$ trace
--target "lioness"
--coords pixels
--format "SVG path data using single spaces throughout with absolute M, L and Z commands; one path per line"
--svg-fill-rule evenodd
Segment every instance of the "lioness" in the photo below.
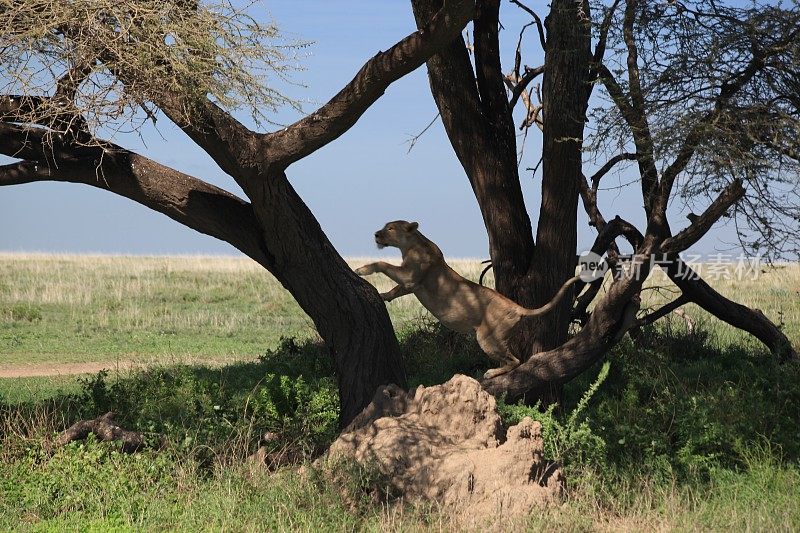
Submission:
M 538 309 L 527 309 L 493 290 L 466 279 L 453 270 L 446 262 L 439 247 L 418 231 L 418 223 L 399 220 L 387 223 L 383 228 L 375 233 L 375 240 L 379 248 L 390 246 L 397 247 L 402 251 L 402 266 L 395 266 L 382 261 L 368 264 L 354 271 L 361 276 L 381 272 L 399 284 L 381 296 L 386 302 L 413 292 L 419 300 L 443 325 L 457 332 L 466 333 L 474 332 L 481 349 L 492 359 L 500 362 L 502 366 L 486 372 L 484 377 L 488 379 L 508 372 L 520 364 L 519 359 L 509 351 L 507 341 L 512 330 L 522 318 L 540 316 L 552 310 L 568 291 L 569 286 L 581 278 L 577 276 L 567 281 L 549 303 Z

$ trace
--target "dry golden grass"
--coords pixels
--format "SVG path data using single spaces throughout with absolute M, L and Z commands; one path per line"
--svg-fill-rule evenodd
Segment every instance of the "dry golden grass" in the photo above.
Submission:
M 253 358 L 277 343 L 280 337 L 315 338 L 313 324 L 288 293 L 270 274 L 250 259 L 224 256 L 130 256 L 0 253 L 0 351 L 4 356 L 0 364 L 164 360 L 201 360 L 218 362 Z M 800 265 L 788 264 L 761 268 L 754 279 L 749 275 L 741 279 L 708 279 L 720 292 L 746 305 L 759 308 L 776 323 L 782 323 L 793 342 L 800 340 Z M 400 330 L 429 315 L 412 295 L 387 304 L 395 326 Z M 648 282 L 643 307 L 647 308 L 676 297 L 676 290 L 658 269 Z M 725 342 L 751 342 L 742 334 L 689 305 L 686 312 Z M 458 259 L 449 261 L 463 276 L 477 281 L 483 267 L 477 259 Z M 383 293 L 394 283 L 380 274 L 367 277 Z M 350 258 L 349 263 L 356 268 L 371 258 Z M 485 280 L 490 287 L 494 282 L 490 271 Z M 666 319 L 680 322 L 679 317 L 671 316 Z

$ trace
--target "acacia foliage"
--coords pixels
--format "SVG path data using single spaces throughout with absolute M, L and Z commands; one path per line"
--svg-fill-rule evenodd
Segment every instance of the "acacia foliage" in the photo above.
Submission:
M 740 3 L 699 0 L 671 2 L 639 0 L 595 5 L 596 11 L 609 15 L 608 36 L 604 63 L 630 103 L 645 115 L 645 122 L 638 130 L 626 121 L 612 95 L 601 90 L 592 113 L 592 131 L 587 144 L 601 153 L 637 152 L 632 140 L 636 135 L 652 139 L 652 151 L 664 174 L 676 163 L 685 164 L 677 178 L 675 193 L 691 208 L 707 204 L 734 180 L 741 180 L 747 191 L 742 200 L 733 205 L 728 215 L 734 219 L 741 245 L 774 258 L 800 256 L 800 240 L 796 234 L 800 217 L 800 154 L 797 141 L 800 135 L 800 5 L 797 1 Z
M 192 121 L 191 103 L 208 99 L 227 110 L 246 113 L 260 124 L 270 122 L 269 115 L 284 105 L 298 106 L 297 102 L 273 87 L 289 80 L 289 73 L 298 68 L 299 52 L 309 43 L 285 40 L 273 22 L 256 19 L 253 3 L 238 4 L 225 0 L 198 1 L 187 0 L 145 1 L 129 0 L 12 0 L 0 4 L 0 94 L 16 95 L 25 112 L 15 115 L 19 122 L 36 123 L 61 133 L 80 128 L 94 135 L 100 127 L 125 131 L 138 128 L 144 120 L 154 118 L 160 103 L 179 94 L 186 98 L 183 113 L 173 119 Z

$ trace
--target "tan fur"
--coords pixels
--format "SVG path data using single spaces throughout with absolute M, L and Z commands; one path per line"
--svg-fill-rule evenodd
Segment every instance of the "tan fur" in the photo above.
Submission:
M 491 378 L 508 372 L 520 364 L 519 359 L 508 349 L 508 340 L 512 330 L 523 317 L 540 316 L 552 310 L 567 292 L 570 285 L 580 278 L 576 276 L 566 282 L 553 299 L 543 307 L 533 310 L 525 308 L 492 289 L 484 287 L 462 277 L 447 264 L 440 249 L 417 230 L 419 224 L 400 220 L 388 223 L 374 235 L 378 247 L 393 246 L 401 249 L 403 261 L 400 267 L 383 262 L 370 263 L 355 270 L 360 276 L 381 272 L 399 284 L 393 289 L 381 295 L 386 302 L 413 292 L 419 300 L 444 326 L 461 333 L 474 333 L 481 348 L 489 357 L 501 363 L 502 367 L 486 371 L 485 378 Z

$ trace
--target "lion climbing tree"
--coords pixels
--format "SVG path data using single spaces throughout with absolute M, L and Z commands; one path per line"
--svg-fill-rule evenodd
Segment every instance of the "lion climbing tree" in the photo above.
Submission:
M 417 30 L 369 60 L 330 101 L 292 125 L 273 132 L 252 131 L 231 113 L 248 109 L 257 124 L 265 123 L 266 113 L 289 100 L 263 84 L 264 75 L 281 75 L 294 58 L 284 56 L 286 49 L 273 26 L 261 24 L 232 3 L 177 1 L 143 3 L 136 0 L 89 0 L 77 3 L 64 0 L 22 0 L 0 7 L 0 153 L 16 160 L 0 168 L 0 186 L 55 180 L 88 185 L 129 198 L 202 233 L 228 242 L 266 268 L 286 287 L 313 321 L 336 361 L 343 423 L 349 421 L 368 403 L 379 384 L 406 384 L 398 346 L 384 303 L 373 288 L 354 274 L 330 243 L 319 224 L 290 183 L 285 172 L 294 163 L 344 134 L 394 81 L 422 65 L 437 50 L 458 36 L 473 14 L 474 2 L 449 0 Z M 125 128 L 162 115 L 176 124 L 240 186 L 247 198 L 241 198 L 196 177 L 184 174 L 100 137 L 98 132 Z

